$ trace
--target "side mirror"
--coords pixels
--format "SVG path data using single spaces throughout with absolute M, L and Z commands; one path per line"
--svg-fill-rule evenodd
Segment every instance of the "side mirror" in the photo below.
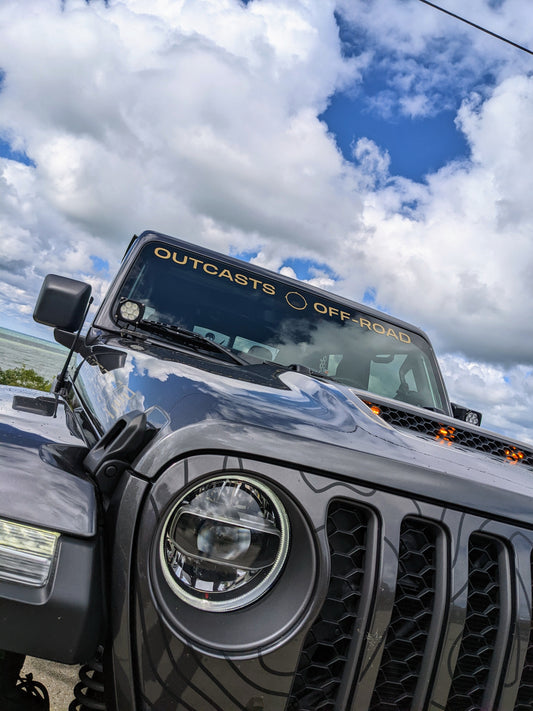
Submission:
M 72 333 L 78 331 L 82 326 L 91 293 L 91 286 L 83 282 L 65 277 L 49 274 L 45 278 L 36 302 L 33 317 L 36 322 L 61 329 Z
M 451 403 L 452 411 L 455 418 L 477 426 L 481 424 L 482 417 L 482 413 L 470 409 L 455 403 Z

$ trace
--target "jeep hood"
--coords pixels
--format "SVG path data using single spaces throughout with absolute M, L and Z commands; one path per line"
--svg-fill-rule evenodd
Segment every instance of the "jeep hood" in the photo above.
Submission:
M 171 461 L 194 451 L 232 451 L 239 455 L 267 458 L 301 469 L 326 471 L 351 480 L 395 490 L 419 497 L 486 512 L 508 519 L 520 519 L 533 524 L 533 473 L 526 467 L 515 466 L 479 452 L 434 441 L 391 426 L 372 412 L 350 388 L 268 363 L 246 365 L 230 364 L 152 344 L 148 347 L 119 340 L 108 340 L 107 347 L 121 348 L 120 366 L 105 372 L 97 366 L 84 364 L 79 372 L 80 384 L 95 408 L 93 413 L 105 432 L 124 412 L 156 408 L 163 425 L 154 441 L 135 463 L 135 469 L 143 476 L 154 477 Z

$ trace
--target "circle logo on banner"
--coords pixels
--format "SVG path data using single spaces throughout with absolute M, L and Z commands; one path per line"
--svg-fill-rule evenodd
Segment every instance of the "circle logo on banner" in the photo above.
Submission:
M 303 310 L 307 308 L 307 301 L 299 292 L 293 291 L 287 293 L 285 297 L 287 302 L 290 307 L 296 310 Z

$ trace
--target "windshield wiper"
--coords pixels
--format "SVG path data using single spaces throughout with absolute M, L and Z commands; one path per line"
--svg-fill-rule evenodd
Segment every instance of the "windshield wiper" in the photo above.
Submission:
M 143 319 L 137 323 L 138 328 L 153 334 L 169 337 L 178 342 L 197 351 L 207 351 L 212 353 L 223 354 L 227 356 L 234 362 L 240 365 L 244 365 L 247 363 L 235 354 L 227 347 L 200 334 L 178 326 L 161 322 L 150 321 Z

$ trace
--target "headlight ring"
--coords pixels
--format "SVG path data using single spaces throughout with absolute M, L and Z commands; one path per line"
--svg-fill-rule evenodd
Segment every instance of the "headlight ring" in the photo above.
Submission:
M 181 497 L 172 508 L 164 523 L 159 544 L 159 557 L 166 582 L 178 597 L 194 607 L 208 611 L 221 612 L 239 609 L 254 602 L 269 590 L 281 573 L 289 550 L 289 520 L 284 506 L 273 490 L 263 483 L 246 476 L 230 474 L 216 476 L 197 484 Z

